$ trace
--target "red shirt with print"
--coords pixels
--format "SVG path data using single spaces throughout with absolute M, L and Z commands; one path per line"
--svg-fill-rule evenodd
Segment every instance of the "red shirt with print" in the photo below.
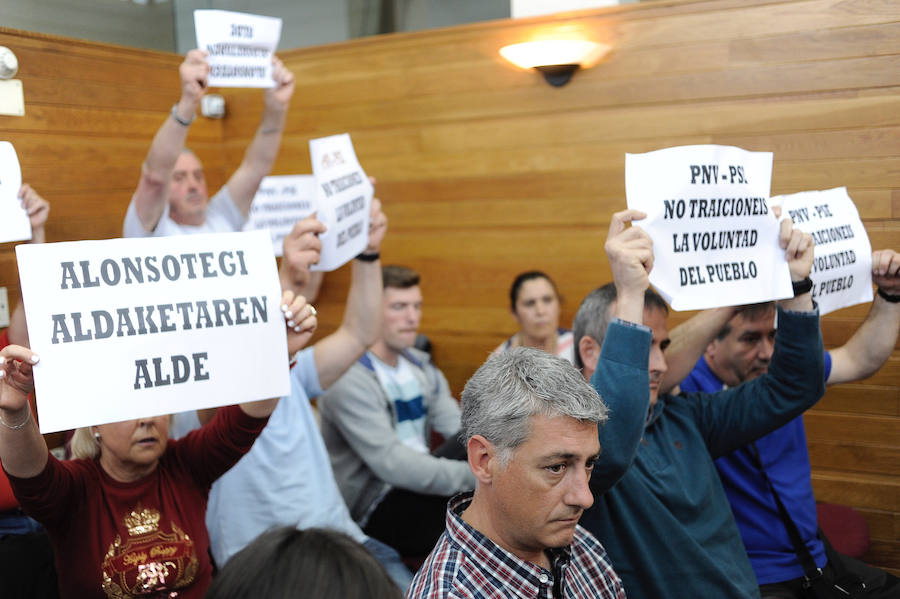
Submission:
M 98 598 L 162 597 L 183 599 L 202 598 L 211 580 L 212 568 L 208 552 L 209 541 L 205 523 L 206 505 L 211 484 L 247 452 L 268 420 L 248 417 L 237 405 L 220 409 L 210 423 L 179 440 L 170 440 L 154 472 L 135 482 L 118 482 L 105 473 L 97 460 L 79 459 L 60 462 L 50 454 L 46 468 L 36 477 L 25 479 L 9 476 L 13 488 L 25 512 L 43 524 L 53 542 L 61 598 Z

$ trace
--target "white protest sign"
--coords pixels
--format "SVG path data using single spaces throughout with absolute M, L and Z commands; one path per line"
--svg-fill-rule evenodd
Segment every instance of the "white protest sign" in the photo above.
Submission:
M 813 281 L 812 295 L 822 315 L 845 307 L 872 301 L 872 249 L 867 233 L 856 208 L 845 187 L 821 191 L 811 191 L 772 197 L 770 206 L 782 206 L 784 216 L 790 216 L 796 228 L 812 235 L 815 243 L 814 260 L 810 277 Z
M 210 71 L 207 85 L 215 87 L 246 87 L 269 88 L 275 86 L 272 76 L 272 56 L 279 42 L 282 25 L 282 19 L 221 10 L 194 10 L 197 48 L 207 51 Z
M 16 248 L 30 343 L 42 360 L 35 367 L 35 385 L 42 433 L 85 426 L 283 396 L 290 390 L 285 325 L 280 308 L 281 292 L 269 238 L 262 232 L 252 232 L 20 245 Z
M 315 211 L 316 184 L 313 175 L 289 175 L 287 176 L 271 176 L 263 178 L 252 203 L 249 218 L 244 227 L 243 231 L 267 230 L 271 238 L 274 254 L 282 257 L 284 237 L 292 230 L 295 223 Z
M 327 226 L 327 232 L 319 236 L 322 243 L 321 260 L 311 268 L 317 271 L 331 271 L 337 269 L 367 248 L 371 200 L 374 195 L 374 188 L 359 163 L 354 151 L 349 134 L 345 134 L 310 140 L 311 159 L 317 184 L 316 189 L 317 218 Z
M 22 184 L 20 167 L 15 150 L 10 142 L 0 142 L 0 243 L 14 241 L 30 240 L 32 236 L 30 223 L 27 213 L 21 204 L 18 194 Z
M 654 264 L 649 280 L 675 310 L 692 310 L 773 300 L 793 296 L 788 266 L 778 242 L 779 225 L 768 207 L 773 154 L 766 152 L 750 152 L 730 146 L 699 145 L 668 148 L 643 154 L 626 154 L 626 193 L 628 207 L 646 212 L 647 218 L 636 223 L 650 234 L 654 248 Z

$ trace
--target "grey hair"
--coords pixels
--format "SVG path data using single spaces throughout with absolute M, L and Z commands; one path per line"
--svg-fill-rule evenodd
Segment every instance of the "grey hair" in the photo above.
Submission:
M 480 435 L 500 450 L 500 463 L 507 464 L 514 449 L 526 441 L 530 431 L 530 417 L 537 415 L 550 417 L 567 416 L 582 422 L 605 423 L 608 416 L 608 409 L 595 389 L 565 360 L 540 350 L 524 347 L 519 347 L 491 356 L 466 383 L 461 397 L 462 411 L 460 436 L 465 443 L 475 435 Z
M 608 326 L 612 318 L 611 306 L 617 299 L 615 284 L 610 282 L 590 292 L 584 299 L 580 305 L 573 322 L 574 356 L 575 367 L 579 370 L 583 370 L 584 366 L 579 349 L 579 343 L 583 336 L 589 336 L 602 346 Z M 644 293 L 644 308 L 657 308 L 668 314 L 668 306 L 663 298 L 656 292 L 648 287 Z
M 579 341 L 586 335 L 594 339 L 601 345 L 605 336 L 606 330 L 611 319 L 611 312 L 610 308 L 616 297 L 616 291 L 614 283 L 609 283 L 592 291 L 584 298 L 580 305 L 573 322 L 574 356 L 574 365 L 579 371 L 584 368 L 579 349 Z
M 78 459 L 94 459 L 98 457 L 100 453 L 100 447 L 99 443 L 92 434 L 90 427 L 83 427 L 75 430 L 70 445 L 73 458 Z

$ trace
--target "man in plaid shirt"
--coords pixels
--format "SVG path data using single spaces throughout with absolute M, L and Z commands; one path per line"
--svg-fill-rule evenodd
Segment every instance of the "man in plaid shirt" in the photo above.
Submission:
M 520 347 L 491 357 L 469 380 L 462 395 L 462 432 L 467 444 L 469 466 L 477 479 L 476 490 L 453 498 L 448 507 L 445 532 L 414 579 L 406 597 L 427 599 L 476 597 L 570 599 L 625 598 L 624 590 L 600 543 L 577 523 L 583 511 L 594 502 L 587 480 L 600 453 L 598 426 L 607 420 L 607 409 L 597 393 L 568 362 L 539 350 Z

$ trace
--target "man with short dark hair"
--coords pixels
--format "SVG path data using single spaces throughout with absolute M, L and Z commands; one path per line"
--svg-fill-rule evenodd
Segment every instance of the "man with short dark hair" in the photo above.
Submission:
M 579 516 L 594 502 L 588 482 L 601 452 L 597 429 L 607 421 L 607 409 L 595 390 L 564 360 L 536 349 L 520 347 L 491 356 L 468 381 L 462 396 L 462 426 L 468 453 L 468 465 L 478 481 L 474 492 L 453 497 L 446 512 L 446 530 L 413 581 L 407 596 L 411 599 L 441 599 L 445 597 L 492 597 L 496 598 L 551 597 L 562 599 L 623 599 L 626 594 L 599 541 L 578 525 Z
M 377 341 L 328 391 L 319 402 L 323 435 L 338 484 L 351 513 L 367 534 L 393 547 L 406 556 L 422 556 L 429 552 L 442 531 L 446 501 L 453 494 L 474 488 L 474 478 L 464 460 L 465 454 L 456 436 L 459 429 L 459 408 L 442 373 L 431 363 L 429 355 L 414 348 L 421 316 L 422 300 L 418 273 L 404 266 L 385 266 L 382 270 L 383 291 L 381 332 Z M 429 451 L 433 430 L 448 440 L 433 453 Z
M 589 379 L 610 407 L 611 419 L 599 433 L 603 453 L 594 470 L 591 485 L 596 501 L 581 520 L 582 525 L 602 540 L 631 598 L 661 599 L 691 597 L 758 598 L 760 593 L 712 460 L 784 424 L 812 405 L 823 394 L 821 342 L 817 312 L 803 284 L 811 268 L 813 252 L 811 236 L 791 229 L 789 221 L 782 223 L 780 239 L 798 295 L 780 303 L 776 355 L 767 374 L 744 386 L 714 394 L 660 395 L 660 383 L 668 368 L 663 351 L 668 344 L 667 307 L 649 288 L 648 274 L 652 264 L 652 241 L 638 226 L 626 227 L 630 221 L 643 218 L 643 213 L 628 209 L 613 216 L 606 245 L 616 283 L 589 294 L 575 319 L 576 352 L 584 368 L 584 378 Z M 630 366 L 626 375 L 610 373 L 610 361 Z M 798 378 L 797 372 L 810 373 Z

